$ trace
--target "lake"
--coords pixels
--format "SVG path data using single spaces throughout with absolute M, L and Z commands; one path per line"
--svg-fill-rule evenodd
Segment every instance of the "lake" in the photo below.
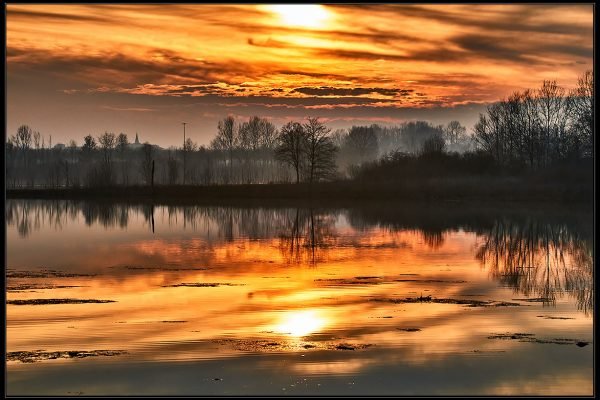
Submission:
M 593 395 L 593 213 L 571 208 L 473 207 L 458 203 L 411 205 L 386 203 L 337 208 L 308 207 L 210 207 L 37 200 L 6 200 L 7 395 Z

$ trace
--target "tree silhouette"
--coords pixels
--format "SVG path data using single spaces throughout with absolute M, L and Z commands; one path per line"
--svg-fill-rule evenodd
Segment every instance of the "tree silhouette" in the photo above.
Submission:
M 373 126 L 369 127 L 363 126 L 353 126 L 350 130 L 344 141 L 344 145 L 349 153 L 350 156 L 357 160 L 359 164 L 361 164 L 366 161 L 370 161 L 376 158 L 378 153 L 378 140 Z
M 316 118 L 308 118 L 308 122 L 303 125 L 306 138 L 306 145 L 305 154 L 307 174 L 309 183 L 322 179 L 332 177 L 335 173 L 337 168 L 335 162 L 335 156 L 337 149 L 329 136 L 330 130 Z
M 129 143 L 127 135 L 125 133 L 121 133 L 117 136 L 116 143 L 116 147 L 119 151 L 119 152 L 123 153 L 127 147 Z
M 228 181 L 232 180 L 233 154 L 234 150 L 238 143 L 238 138 L 236 130 L 235 121 L 234 117 L 229 116 L 218 122 L 218 128 L 216 136 L 211 143 L 211 147 L 218 150 L 222 150 L 227 152 L 229 157 L 229 174 Z
M 513 93 L 507 98 L 488 107 L 486 113 L 481 115 L 474 127 L 474 135 L 479 148 L 491 154 L 500 165 L 507 166 L 527 165 L 531 168 L 542 168 L 551 166 L 566 160 L 593 156 L 592 146 L 593 136 L 593 77 L 586 72 L 580 79 L 578 88 L 567 95 L 565 90 L 554 81 L 544 81 L 539 89 Z
M 275 152 L 276 158 L 280 161 L 289 165 L 294 169 L 296 176 L 296 183 L 300 183 L 300 172 L 303 166 L 305 150 L 307 146 L 307 137 L 303 126 L 297 122 L 289 122 L 281 128 L 278 139 L 279 144 L 278 145 Z
M 447 142 L 452 145 L 457 143 L 463 138 L 466 133 L 466 128 L 461 125 L 459 121 L 454 120 L 449 122 L 446 127 L 444 131 Z
M 82 146 L 82 149 L 84 153 L 89 154 L 93 152 L 93 150 L 95 150 L 97 145 L 95 139 L 90 135 L 86 135 L 88 136 L 84 137 L 84 142 Z
M 445 142 L 441 135 L 433 135 L 424 142 L 420 153 L 422 156 L 426 156 L 440 154 L 444 152 L 445 146 Z
M 150 185 L 152 181 L 152 175 L 153 151 L 152 146 L 148 143 L 144 143 L 142 150 L 142 156 L 141 169 L 140 171 L 144 180 L 147 185 Z
M 593 151 L 594 117 L 594 84 L 592 71 L 586 71 L 578 80 L 578 86 L 571 93 L 574 116 L 574 145 L 581 154 L 588 157 L 592 155 Z

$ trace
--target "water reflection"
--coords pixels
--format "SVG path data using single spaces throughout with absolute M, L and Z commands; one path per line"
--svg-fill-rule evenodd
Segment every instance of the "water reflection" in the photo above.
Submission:
M 287 334 L 296 337 L 300 337 L 316 333 L 317 332 L 326 326 L 326 320 L 319 312 L 312 310 L 293 310 L 285 313 L 282 317 L 280 323 L 276 325 L 274 331 L 278 333 Z
M 437 367 L 436 385 L 443 385 L 444 379 L 460 386 L 460 393 L 473 393 L 471 379 L 447 374 L 469 364 L 480 376 L 478 393 L 520 393 L 539 374 L 547 379 L 533 390 L 537 394 L 554 381 L 553 393 L 586 393 L 591 390 L 592 362 L 593 248 L 590 214 L 572 212 L 536 212 L 425 206 L 382 205 L 332 209 L 292 207 L 271 208 L 140 205 L 53 201 L 10 201 L 6 202 L 8 300 L 81 299 L 115 301 L 108 303 L 20 305 L 13 302 L 7 306 L 7 351 L 43 351 L 126 350 L 129 355 L 113 362 L 122 371 L 129 360 L 156 362 L 169 371 L 177 361 L 205 362 L 210 375 L 221 364 L 228 370 L 245 364 L 244 371 L 225 380 L 238 390 L 240 377 L 257 370 L 256 358 L 244 358 L 247 353 L 263 353 L 267 373 L 275 375 L 347 376 L 372 388 L 386 374 L 392 387 L 398 376 L 411 376 L 410 381 L 429 382 Z M 421 383 L 422 391 L 408 390 L 401 381 L 388 394 L 429 393 Z M 141 379 L 130 384 L 136 394 L 148 387 L 147 374 L 140 372 Z M 571 346 L 547 344 L 553 338 L 572 338 Z M 33 371 L 52 383 L 46 363 Z M 505 332 L 517 332 L 531 340 L 522 343 Z M 208 380 L 192 379 L 188 382 L 215 384 L 212 375 Z M 10 363 L 13 373 L 23 366 Z M 205 386 L 192 393 L 208 393 Z M 528 382 L 514 382 L 514 375 Z M 573 345 L 584 340 L 584 348 Z M 547 361 L 561 359 L 561 365 Z
M 495 279 L 501 283 L 514 289 L 516 293 L 538 297 L 544 305 L 552 305 L 567 292 L 576 299 L 578 308 L 587 314 L 593 310 L 593 264 L 592 243 L 584 240 L 578 232 L 571 229 L 564 223 L 550 223 L 546 221 L 527 219 L 518 223 L 507 219 L 499 219 L 494 224 L 490 232 L 484 236 L 484 243 L 477 252 L 476 256 Z
M 289 214 L 280 228 L 280 232 L 279 236 L 280 240 L 279 248 L 284 259 L 287 264 L 303 264 L 315 266 L 318 262 L 323 260 L 326 256 L 326 251 L 335 237 L 334 225 L 338 215 L 334 213 L 319 213 L 312 209 L 301 209 L 297 208 Z
M 6 206 L 7 226 L 16 226 L 18 234 L 24 239 L 46 224 L 60 231 L 65 224 L 76 223 L 82 218 L 86 226 L 99 224 L 106 228 L 127 228 L 132 216 L 141 215 L 150 231 L 155 231 L 155 212 L 167 213 L 166 222 L 169 227 L 183 225 L 184 229 L 203 230 L 209 233 L 209 241 L 232 243 L 241 236 L 252 240 L 277 238 L 280 255 L 287 264 L 315 266 L 328 259 L 328 250 L 337 246 L 341 227 L 336 225 L 343 214 L 352 228 L 366 232 L 375 228 L 384 229 L 392 234 L 407 230 L 416 231 L 433 251 L 444 245 L 445 234 L 462 230 L 475 233 L 483 239 L 474 256 L 499 284 L 513 288 L 516 293 L 529 297 L 536 297 L 546 305 L 551 305 L 566 293 L 575 298 L 579 309 L 587 313 L 593 311 L 593 259 L 591 238 L 584 236 L 590 229 L 578 222 L 563 218 L 551 220 L 541 215 L 536 218 L 510 218 L 482 213 L 468 213 L 463 210 L 451 213 L 439 209 L 390 207 L 355 208 L 347 210 L 326 210 L 310 208 L 281 208 L 277 209 L 185 206 L 156 207 L 152 204 L 140 205 L 63 201 L 38 201 L 8 200 Z

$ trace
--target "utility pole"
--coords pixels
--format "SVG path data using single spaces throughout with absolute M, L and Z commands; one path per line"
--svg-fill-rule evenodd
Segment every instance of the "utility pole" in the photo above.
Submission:
M 184 138 L 183 145 L 183 185 L 185 185 L 186 165 L 186 147 L 185 140 L 186 142 L 185 133 L 185 128 L 187 123 L 182 121 Z

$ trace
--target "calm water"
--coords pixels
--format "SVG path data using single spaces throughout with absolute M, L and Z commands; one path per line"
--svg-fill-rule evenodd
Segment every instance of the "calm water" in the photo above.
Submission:
M 8 200 L 6 205 L 7 235 L 7 394 L 59 395 L 160 394 L 166 395 L 253 394 L 427 395 L 488 394 L 593 394 L 593 216 L 576 210 L 523 212 L 442 205 L 438 207 L 376 206 L 349 209 L 180 207 L 108 205 L 81 202 Z

